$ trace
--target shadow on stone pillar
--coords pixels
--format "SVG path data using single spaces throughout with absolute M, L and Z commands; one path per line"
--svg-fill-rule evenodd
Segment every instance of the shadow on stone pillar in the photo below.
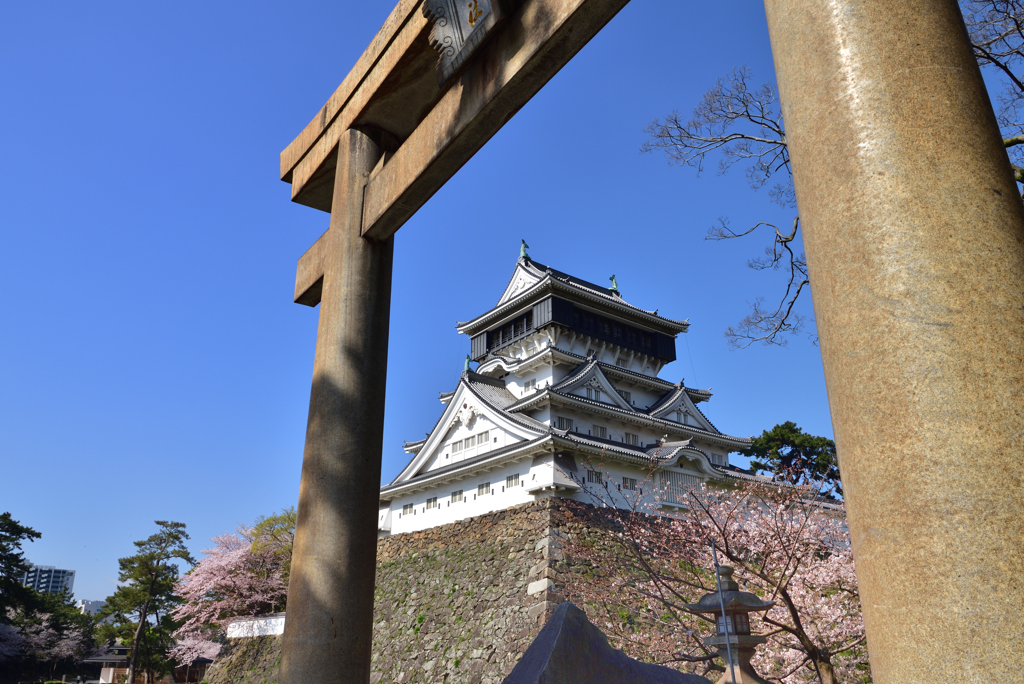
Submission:
M 503 684 L 711 684 L 709 679 L 696 675 L 680 673 L 667 667 L 644 663 L 631 659 L 622 652 L 611 647 L 605 635 L 589 621 L 583 611 L 570 602 L 559 604 L 547 623 Z

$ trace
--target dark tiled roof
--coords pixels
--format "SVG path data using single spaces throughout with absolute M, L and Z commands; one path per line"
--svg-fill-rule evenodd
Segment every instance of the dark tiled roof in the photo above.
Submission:
M 703 454 L 703 451 L 692 446 L 689 441 L 670 443 L 654 446 L 632 446 L 627 444 L 580 434 L 575 432 L 556 432 L 558 436 L 578 444 L 603 451 L 612 451 L 638 462 L 646 464 L 661 464 L 673 461 L 682 450 L 687 448 L 694 449 Z
M 598 363 L 593 359 L 589 359 L 569 373 L 561 380 L 550 388 L 557 391 L 571 384 L 591 370 Z
M 525 398 L 509 409 L 515 411 L 521 410 L 536 401 L 553 396 L 615 412 L 624 416 L 652 421 L 664 427 L 669 427 L 674 430 L 686 432 L 716 440 L 728 442 L 748 442 L 748 439 L 711 431 L 695 426 L 682 424 L 655 417 L 643 412 L 628 412 L 615 405 L 605 403 L 566 393 L 555 391 L 550 388 L 545 389 Z
M 620 295 L 608 289 L 551 268 L 527 258 L 519 261 L 525 269 L 540 280 L 511 299 L 468 321 L 456 323 L 456 327 L 465 333 L 464 327 L 472 329 L 474 323 L 486 319 L 497 311 L 507 309 L 510 303 L 518 300 L 524 296 L 534 292 L 549 279 L 573 290 L 591 295 L 607 302 L 655 319 L 670 329 L 679 332 L 685 331 L 689 327 L 689 322 L 670 319 L 659 315 L 657 310 L 646 310 L 626 302 Z
M 382 495 L 395 488 L 419 482 L 423 480 L 447 474 L 460 469 L 473 466 L 486 461 L 521 449 L 530 448 L 551 436 L 546 433 L 531 440 L 519 442 L 452 464 L 421 473 L 407 480 L 400 483 L 393 482 L 381 488 Z
M 676 400 L 685 389 L 681 382 L 675 386 L 675 387 L 664 394 L 648 408 L 648 412 L 652 415 L 663 408 Z
M 547 431 L 549 426 L 526 415 L 506 411 L 519 400 L 508 390 L 502 381 L 498 380 L 469 371 L 464 374 L 470 388 L 482 401 L 503 413 L 506 417 L 534 430 Z
M 555 278 L 563 282 L 577 286 L 621 303 L 625 303 L 620 294 L 609 289 L 562 272 L 540 263 L 529 258 L 528 265 L 531 266 L 541 275 L 549 273 Z M 648 311 L 639 309 L 653 315 L 655 311 Z

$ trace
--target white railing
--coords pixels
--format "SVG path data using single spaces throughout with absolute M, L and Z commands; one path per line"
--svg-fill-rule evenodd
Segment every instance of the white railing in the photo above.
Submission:
M 700 485 L 702 481 L 700 477 L 690 474 L 672 471 L 660 471 L 659 476 L 659 494 L 662 502 L 675 505 L 686 505 L 688 498 L 688 493 L 691 489 Z

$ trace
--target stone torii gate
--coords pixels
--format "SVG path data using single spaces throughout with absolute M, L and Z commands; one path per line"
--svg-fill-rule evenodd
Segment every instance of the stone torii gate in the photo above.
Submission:
M 1020 681 L 1018 639 L 1024 632 L 1024 485 L 1024 214 L 989 101 L 955 0 L 765 0 L 813 291 L 830 404 L 844 485 L 875 682 Z M 281 177 L 292 185 L 292 200 L 330 213 L 330 227 L 299 261 L 294 301 L 321 307 L 281 667 L 281 684 L 366 683 L 370 672 L 376 541 L 394 232 L 628 2 L 621 0 L 401 0 L 359 61 L 314 119 L 281 154 Z

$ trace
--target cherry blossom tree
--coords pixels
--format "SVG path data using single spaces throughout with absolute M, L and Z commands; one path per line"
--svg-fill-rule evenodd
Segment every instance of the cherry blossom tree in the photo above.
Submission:
M 606 477 L 602 489 L 590 491 L 601 506 L 569 502 L 566 507 L 568 537 L 564 543 L 570 578 L 565 589 L 568 598 L 584 606 L 590 616 L 624 650 L 632 656 L 702 673 L 722 669 L 716 654 L 700 641 L 715 630 L 707 617 L 692 614 L 684 606 L 715 590 L 711 542 L 717 547 L 721 562 L 732 565 L 741 587 L 776 603 L 769 612 L 752 620 L 752 627 L 769 638 L 752 663 L 764 678 L 786 684 L 810 682 L 851 684 L 870 681 L 863 625 L 850 544 L 842 505 L 808 499 L 808 489 L 755 483 L 731 490 L 700 486 L 686 491 L 685 508 L 671 515 L 652 515 L 659 503 L 650 486 L 633 493 L 614 491 Z M 609 505 L 615 499 L 620 507 L 626 494 L 631 503 L 624 509 Z
M 174 617 L 183 623 L 174 635 L 177 641 L 170 653 L 179 663 L 189 664 L 199 657 L 213 658 L 221 647 L 216 641 L 233 618 L 266 614 L 284 610 L 287 589 L 286 572 L 290 562 L 290 545 L 279 543 L 257 532 L 258 528 L 240 526 L 235 532 L 218 536 L 213 539 L 214 546 L 202 552 L 206 555 L 174 588 L 183 603 L 174 612 Z M 288 535 L 279 535 L 284 540 Z
M 0 623 L 0 663 L 12 660 L 20 656 L 24 650 L 24 638 L 18 628 L 9 624 Z

